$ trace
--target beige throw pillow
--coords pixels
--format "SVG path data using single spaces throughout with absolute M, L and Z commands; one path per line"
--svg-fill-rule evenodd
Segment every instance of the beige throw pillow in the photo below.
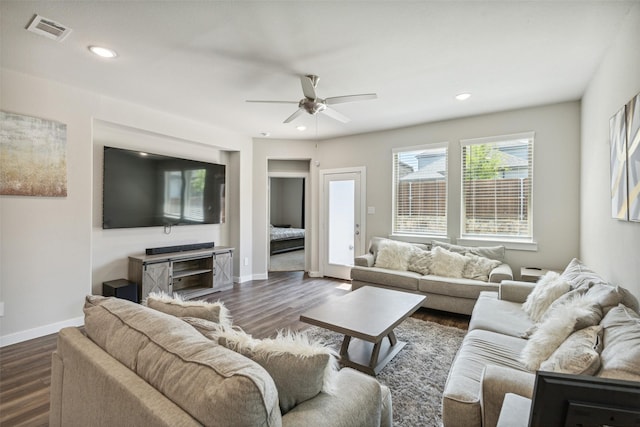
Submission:
M 462 276 L 465 278 L 473 279 L 488 282 L 491 271 L 501 264 L 500 261 L 494 260 L 484 257 L 475 255 L 469 252 L 464 255 L 470 260 L 465 265 Z
M 604 328 L 604 347 L 601 356 L 602 367 L 598 375 L 604 377 L 640 381 L 640 315 L 624 305 L 620 304 L 608 312 L 601 322 Z
M 148 307 L 176 317 L 195 317 L 230 326 L 232 322 L 229 311 L 220 300 L 214 303 L 198 300 L 186 301 L 176 294 L 173 297 L 162 292 L 156 293 L 151 292 L 143 303 Z
M 269 374 L 276 384 L 281 412 L 285 414 L 299 404 L 318 395 L 321 391 L 331 395 L 334 391 L 334 381 L 337 370 L 337 352 L 317 342 L 312 342 L 304 332 L 285 332 L 279 331 L 276 338 L 260 340 L 254 338 L 240 330 L 227 328 L 223 328 L 218 335 L 218 343 L 253 360 L 262 366 Z
M 408 266 L 407 270 L 419 273 L 423 275 L 427 275 L 430 274 L 431 258 L 431 254 L 429 251 L 419 250 L 414 250 L 409 260 Z
M 558 273 L 550 271 L 540 278 L 522 306 L 523 309 L 534 322 L 539 322 L 544 314 L 553 302 L 561 296 L 570 290 L 570 285 L 560 277 Z
M 600 367 L 600 353 L 602 349 L 602 325 L 595 325 L 575 332 L 568 337 L 552 354 L 549 358 L 540 365 L 540 370 L 570 374 L 583 375 L 594 375 Z
M 431 251 L 432 255 L 432 260 L 430 270 L 431 270 L 431 274 L 444 277 L 458 278 L 462 278 L 462 274 L 465 266 L 469 259 L 463 255 L 449 251 L 440 247 L 436 247 Z
M 402 271 L 406 271 L 408 267 L 410 257 L 414 250 L 416 250 L 412 244 L 408 243 L 391 240 L 384 240 L 378 243 L 378 250 L 374 266 L 376 267 Z

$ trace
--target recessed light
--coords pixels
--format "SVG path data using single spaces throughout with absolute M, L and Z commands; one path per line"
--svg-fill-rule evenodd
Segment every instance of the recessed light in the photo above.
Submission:
M 468 99 L 472 96 L 471 95 L 470 93 L 461 93 L 457 95 L 454 97 L 458 100 L 463 101 Z
M 306 126 L 302 125 L 300 125 L 295 128 L 299 131 L 303 131 L 307 129 Z
M 118 54 L 113 50 L 104 47 L 96 46 L 89 46 L 89 50 L 96 55 L 97 55 L 103 58 L 115 58 Z

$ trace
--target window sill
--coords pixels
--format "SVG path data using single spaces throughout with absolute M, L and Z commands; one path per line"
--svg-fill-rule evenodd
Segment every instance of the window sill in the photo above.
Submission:
M 412 243 L 417 243 L 430 244 L 434 240 L 443 241 L 441 242 L 451 243 L 451 239 L 446 236 L 440 235 L 428 235 L 402 234 L 389 234 L 388 238 L 395 240 L 407 242 Z
M 457 239 L 457 243 L 455 244 L 466 246 L 481 246 L 504 245 L 506 249 L 524 251 L 538 251 L 538 246 L 537 242 L 533 241 L 512 240 L 506 239 L 492 239 L 480 238 L 462 237 Z

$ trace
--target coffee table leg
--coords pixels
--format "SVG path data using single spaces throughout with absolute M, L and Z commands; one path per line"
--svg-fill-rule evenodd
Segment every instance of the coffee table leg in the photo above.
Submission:
M 395 346 L 397 342 L 397 340 L 394 332 L 393 330 L 389 333 L 388 338 L 391 346 Z
M 351 336 L 345 335 L 345 336 L 342 343 L 340 351 L 340 356 L 343 358 L 348 358 L 348 350 L 351 338 Z

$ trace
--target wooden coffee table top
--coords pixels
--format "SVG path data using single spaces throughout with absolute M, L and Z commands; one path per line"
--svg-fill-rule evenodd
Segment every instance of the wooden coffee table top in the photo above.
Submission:
M 378 342 L 391 333 L 394 328 L 418 309 L 426 298 L 425 296 L 405 292 L 366 286 L 307 311 L 300 316 L 301 321 L 353 337 L 372 342 Z

